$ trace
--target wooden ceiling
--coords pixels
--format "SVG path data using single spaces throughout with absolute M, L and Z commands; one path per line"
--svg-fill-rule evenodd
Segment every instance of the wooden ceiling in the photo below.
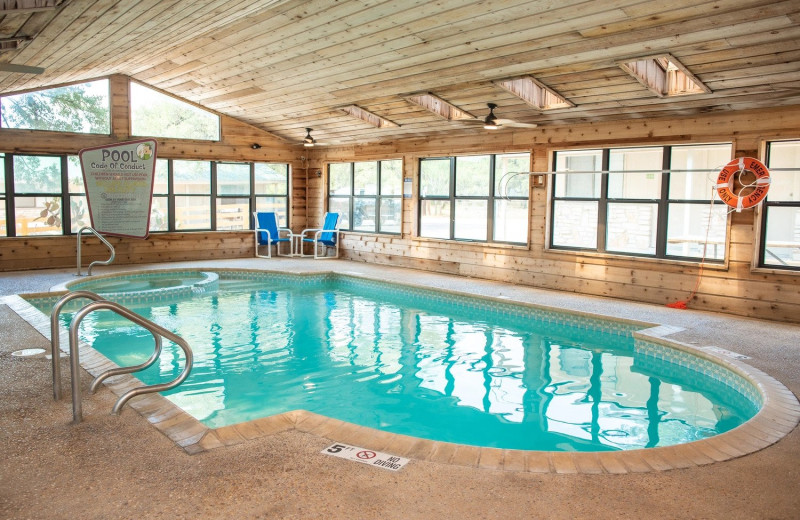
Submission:
M 53 9 L 0 11 L 0 39 L 20 38 L 19 49 L 0 52 L 0 62 L 45 68 L 41 75 L 0 72 L 0 94 L 118 74 L 125 75 L 218 112 L 243 120 L 297 144 L 310 126 L 317 141 L 334 145 L 486 131 L 478 124 L 443 119 L 406 99 L 410 94 L 430 92 L 480 119 L 488 115 L 487 103 L 497 103 L 496 117 L 545 126 L 580 122 L 691 115 L 709 112 L 800 104 L 800 1 L 748 0 L 388 0 L 141 0 L 3 0 L 0 9 L 52 4 Z M 711 93 L 659 98 L 618 65 L 624 60 L 669 53 L 709 88 Z M 528 74 L 576 106 L 539 111 L 493 82 Z M 400 125 L 378 128 L 339 109 L 352 104 Z

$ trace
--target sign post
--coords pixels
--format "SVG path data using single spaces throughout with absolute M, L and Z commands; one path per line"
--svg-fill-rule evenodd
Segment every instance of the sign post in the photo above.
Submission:
M 91 222 L 93 227 L 97 232 L 109 235 L 133 238 L 147 238 L 149 231 L 149 225 L 154 179 L 157 143 L 153 138 L 84 149 L 79 152 Z

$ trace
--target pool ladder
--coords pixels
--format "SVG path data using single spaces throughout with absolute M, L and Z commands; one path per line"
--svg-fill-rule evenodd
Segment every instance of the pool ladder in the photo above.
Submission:
M 87 275 L 91 277 L 91 272 L 94 265 L 108 265 L 112 263 L 115 258 L 115 249 L 112 244 L 93 228 L 89 226 L 84 226 L 77 232 L 77 276 L 82 276 L 81 271 L 81 257 L 82 235 L 83 231 L 88 231 L 95 235 L 110 251 L 111 255 L 106 261 L 95 261 L 90 263 L 87 270 Z
M 120 397 L 112 408 L 112 414 L 118 414 L 127 401 L 138 395 L 168 390 L 179 385 L 188 377 L 193 365 L 193 357 L 191 349 L 184 339 L 117 303 L 109 301 L 90 291 L 75 291 L 67 294 L 54 305 L 51 315 L 51 342 L 53 385 L 53 395 L 55 400 L 61 400 L 60 347 L 60 339 L 59 316 L 66 303 L 77 298 L 83 298 L 94 300 L 82 307 L 73 317 L 69 327 L 70 364 L 73 411 L 73 423 L 82 422 L 82 414 L 80 382 L 79 344 L 78 333 L 80 324 L 87 315 L 97 310 L 109 310 L 143 327 L 152 333 L 155 341 L 155 350 L 152 356 L 144 363 L 134 366 L 110 369 L 98 375 L 92 382 L 89 392 L 94 393 L 102 381 L 109 377 L 141 371 L 153 365 L 160 356 L 162 348 L 162 337 L 172 341 L 183 349 L 185 356 L 185 367 L 181 374 L 171 382 L 161 384 L 147 385 L 131 389 Z

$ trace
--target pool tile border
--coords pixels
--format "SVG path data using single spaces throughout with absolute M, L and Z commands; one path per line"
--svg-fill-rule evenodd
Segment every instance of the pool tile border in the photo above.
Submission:
M 750 395 L 763 406 L 753 419 L 730 431 L 705 439 L 673 446 L 612 452 L 538 452 L 469 446 L 423 439 L 372 429 L 302 410 L 296 410 L 273 416 L 213 429 L 207 427 L 161 395 L 151 394 L 133 399 L 128 405 L 190 455 L 243 443 L 265 436 L 293 430 L 418 460 L 486 469 L 535 473 L 580 474 L 613 474 L 640 473 L 701 466 L 738 458 L 771 446 L 792 431 L 800 421 L 800 403 L 791 391 L 769 375 L 734 358 L 728 358 L 664 337 L 675 332 L 673 328 L 625 320 L 616 320 L 632 325 L 648 327 L 634 332 L 634 336 L 651 354 L 673 358 L 680 364 L 689 355 L 728 370 L 734 375 L 730 384 L 748 383 L 758 389 L 760 396 Z M 20 296 L 9 296 L 0 300 L 49 340 L 50 336 L 50 319 Z M 90 346 L 81 343 L 79 351 L 81 366 L 94 376 L 115 364 Z M 132 375 L 125 375 L 107 379 L 103 384 L 119 397 L 138 382 Z M 511 302 L 475 294 L 481 299 L 535 308 L 542 307 L 522 302 Z M 248 273 L 288 274 L 264 271 L 214 269 L 220 271 L 245 273 L 242 279 L 248 279 Z M 288 276 L 335 277 L 337 273 L 293 273 Z M 61 348 L 67 350 L 66 331 L 61 330 Z M 596 315 L 563 311 L 596 320 Z M 462 297 L 469 295 L 463 292 L 441 290 Z M 386 283 L 357 275 L 363 281 Z M 41 293 L 34 296 L 50 297 L 52 293 Z

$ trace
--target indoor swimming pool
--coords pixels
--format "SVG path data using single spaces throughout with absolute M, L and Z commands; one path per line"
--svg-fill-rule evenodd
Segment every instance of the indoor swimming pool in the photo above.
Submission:
M 259 272 L 219 271 L 208 290 L 137 297 L 135 290 L 125 295 L 125 306 L 185 338 L 194 351 L 194 367 L 188 380 L 165 396 L 211 429 L 300 409 L 363 426 L 428 439 L 475 446 L 544 451 L 609 451 L 668 446 L 710 437 L 733 429 L 755 416 L 763 397 L 749 380 L 717 363 L 633 334 L 650 325 L 555 310 L 337 274 L 296 275 Z M 81 338 L 121 367 L 140 363 L 152 353 L 151 333 L 103 310 L 88 315 L 81 328 Z M 181 351 L 169 343 L 158 364 L 136 376 L 148 385 L 174 378 L 182 368 Z M 54 299 L 40 298 L 30 302 L 48 314 Z M 103 282 L 115 291 L 121 283 Z

